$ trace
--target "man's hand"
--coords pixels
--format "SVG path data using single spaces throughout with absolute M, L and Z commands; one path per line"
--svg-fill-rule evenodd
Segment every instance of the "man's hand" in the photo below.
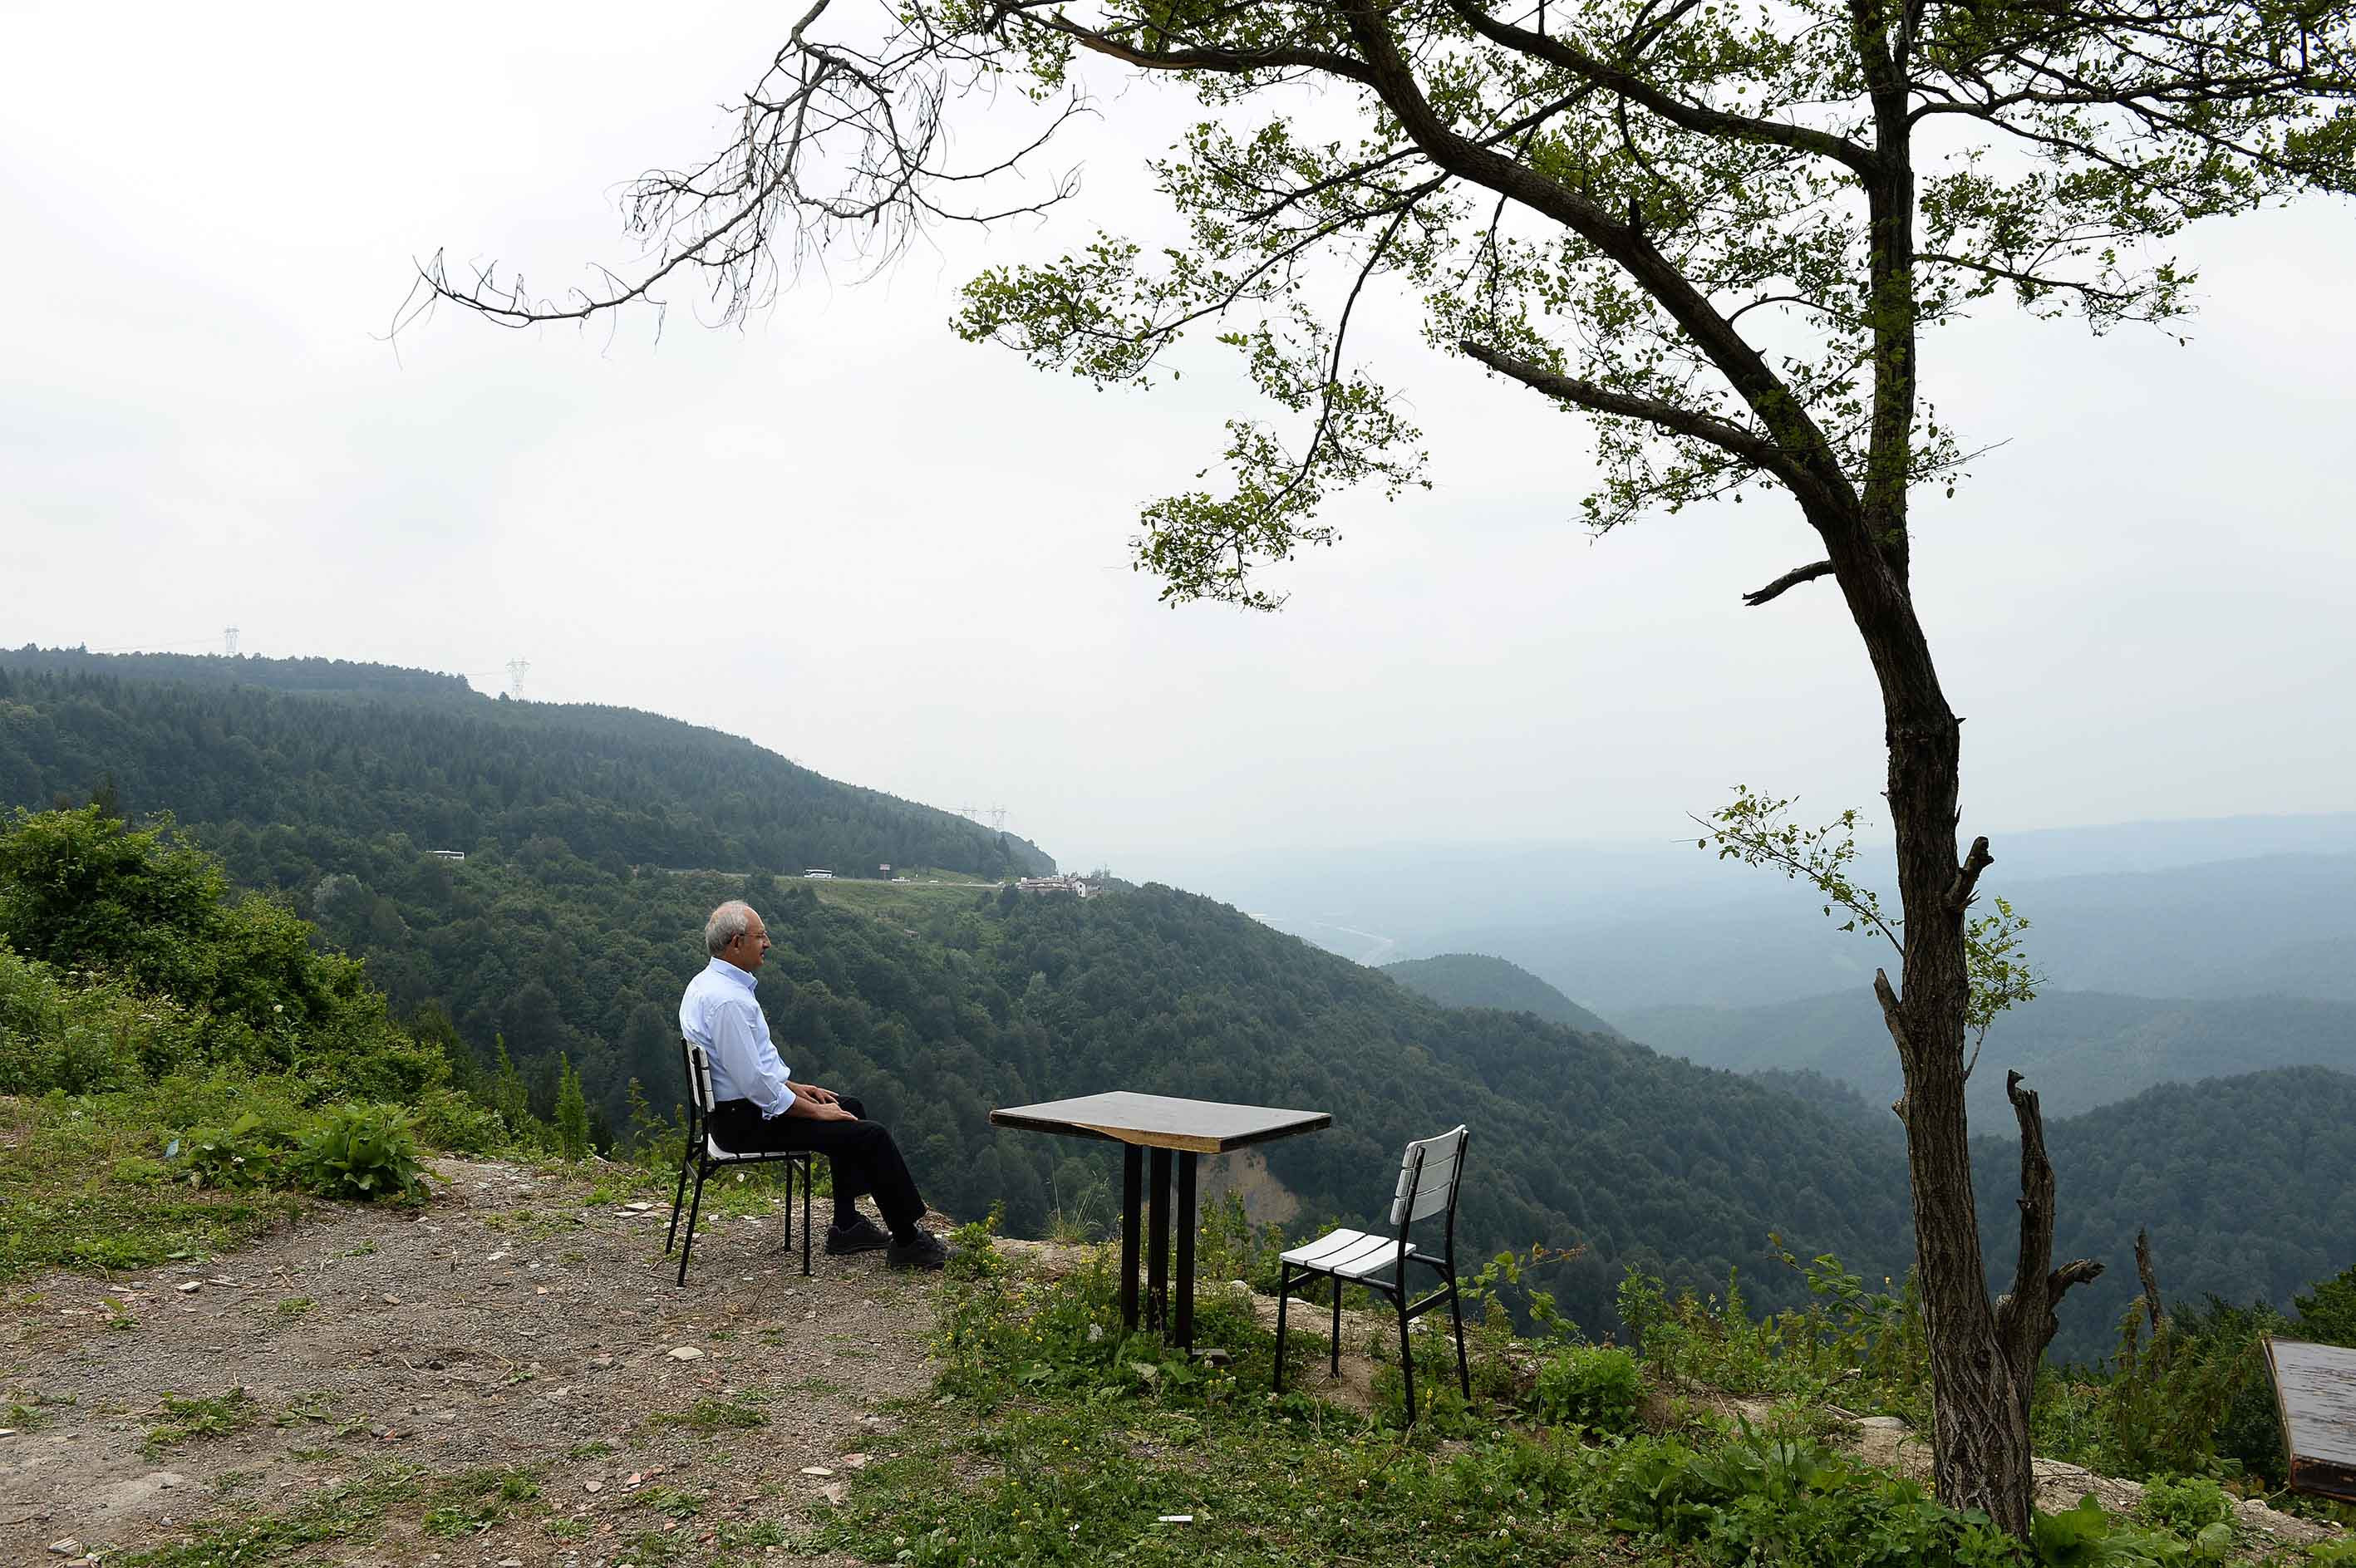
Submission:
M 789 1081 L 787 1087 L 798 1098 L 807 1098 L 821 1104 L 831 1105 L 838 1102 L 839 1097 L 835 1093 L 817 1085 L 796 1083 Z
M 828 1093 L 823 1101 L 814 1097 L 825 1091 L 813 1091 L 804 1086 L 789 1085 L 796 1096 L 785 1114 L 788 1115 L 825 1121 L 859 1119 L 837 1103 L 835 1097 Z

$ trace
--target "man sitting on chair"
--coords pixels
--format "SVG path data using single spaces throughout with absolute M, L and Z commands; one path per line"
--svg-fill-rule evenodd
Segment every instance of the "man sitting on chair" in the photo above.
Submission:
M 926 1207 L 892 1136 L 882 1124 L 865 1119 L 861 1101 L 789 1079 L 755 997 L 756 975 L 771 944 L 761 919 L 745 902 L 731 901 L 712 912 L 704 933 L 712 962 L 688 986 L 679 1009 L 681 1036 L 704 1049 L 711 1062 L 714 1102 L 711 1119 L 713 1140 L 732 1152 L 809 1150 L 830 1158 L 836 1211 L 824 1245 L 830 1256 L 884 1249 L 888 1264 L 896 1269 L 940 1269 L 948 1254 L 939 1239 L 917 1229 Z M 889 1234 L 858 1211 L 853 1200 L 861 1191 L 872 1192 L 890 1230 Z

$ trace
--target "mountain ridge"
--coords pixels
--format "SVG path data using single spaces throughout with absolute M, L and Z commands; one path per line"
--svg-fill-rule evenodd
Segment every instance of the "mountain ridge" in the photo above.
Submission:
M 1491 1007 L 1504 1010 L 1526 1012 L 1579 1031 L 1625 1039 L 1622 1031 L 1520 966 L 1485 954 L 1453 954 L 1381 965 L 1380 973 L 1446 1007 Z

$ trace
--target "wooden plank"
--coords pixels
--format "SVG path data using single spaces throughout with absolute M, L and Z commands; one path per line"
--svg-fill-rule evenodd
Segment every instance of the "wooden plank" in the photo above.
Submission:
M 2294 1490 L 2356 1503 L 2356 1350 L 2269 1337 L 2265 1342 L 2286 1442 L 2289 1488 Z
M 1106 1138 L 1143 1147 L 1215 1155 L 1273 1138 L 1317 1130 L 1332 1124 L 1330 1114 L 1287 1108 L 1228 1104 L 1116 1091 L 1087 1096 L 991 1111 L 990 1119 L 996 1125 L 1074 1136 Z

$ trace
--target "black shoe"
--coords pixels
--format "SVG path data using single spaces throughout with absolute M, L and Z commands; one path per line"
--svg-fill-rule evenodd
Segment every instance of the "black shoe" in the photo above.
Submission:
M 908 1243 L 892 1242 L 886 1249 L 886 1264 L 894 1270 L 938 1271 L 943 1268 L 949 1255 L 948 1250 L 939 1239 L 930 1233 L 920 1232 Z
M 892 1243 L 888 1233 L 872 1220 L 862 1214 L 850 1223 L 830 1225 L 827 1231 L 824 1250 L 829 1256 L 844 1256 L 887 1248 Z

